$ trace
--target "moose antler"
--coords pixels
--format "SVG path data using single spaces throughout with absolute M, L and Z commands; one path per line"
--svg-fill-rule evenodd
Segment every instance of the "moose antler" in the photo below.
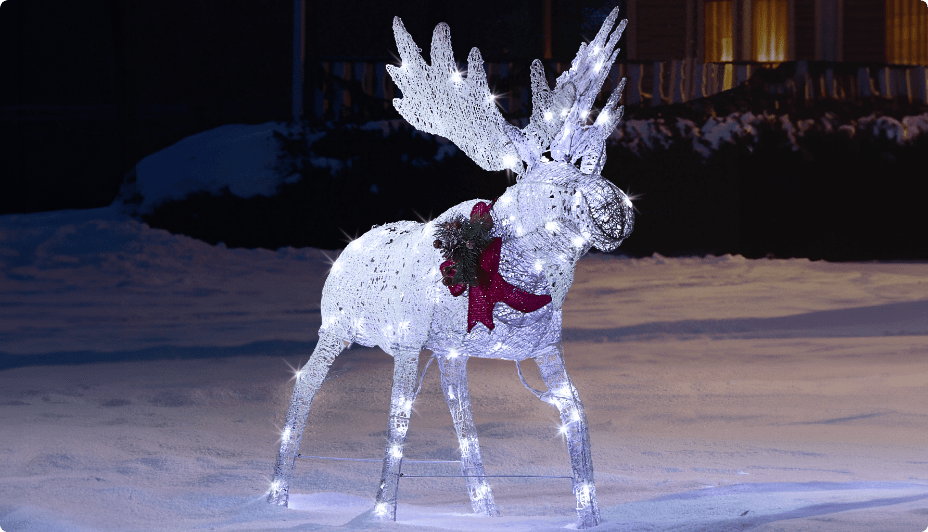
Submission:
M 407 121 L 417 129 L 448 138 L 485 170 L 509 169 L 520 175 L 534 166 L 541 161 L 543 152 L 550 151 L 552 159 L 574 163 L 579 159 L 582 173 L 598 172 L 604 161 L 604 143 L 622 115 L 615 112 L 624 84 L 624 79 L 612 94 L 593 125 L 588 125 L 588 118 L 594 102 L 620 50 L 615 48 L 627 22 L 623 20 L 612 32 L 619 12 L 615 7 L 591 44 L 582 44 L 569 70 L 558 78 L 553 91 L 549 88 L 541 61 L 533 61 L 530 72 L 533 108 L 530 123 L 522 130 L 508 123 L 501 115 L 488 85 L 482 57 L 477 47 L 470 50 L 466 76 L 458 72 L 451 48 L 449 26 L 443 23 L 437 25 L 433 33 L 430 65 L 424 61 L 417 46 L 398 17 L 394 18 L 393 28 L 402 63 L 399 67 L 390 65 L 386 69 L 402 92 L 402 98 L 394 99 L 394 106 Z

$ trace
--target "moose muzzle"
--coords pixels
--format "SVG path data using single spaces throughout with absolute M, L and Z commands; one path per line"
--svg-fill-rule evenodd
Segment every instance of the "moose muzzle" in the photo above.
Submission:
M 624 239 L 630 235 L 634 226 L 634 208 L 630 199 L 623 191 L 613 184 L 600 176 L 591 176 L 580 186 L 590 208 L 595 230 L 589 239 L 594 247 L 602 251 L 611 251 L 618 247 Z

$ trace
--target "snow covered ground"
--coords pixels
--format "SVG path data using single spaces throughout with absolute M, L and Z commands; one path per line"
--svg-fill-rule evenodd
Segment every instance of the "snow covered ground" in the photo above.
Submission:
M 500 478 L 492 482 L 503 518 L 473 517 L 461 478 L 408 478 L 401 481 L 398 522 L 374 526 L 352 520 L 371 507 L 380 463 L 298 460 L 289 510 L 264 503 L 292 382 L 292 371 L 310 354 L 320 322 L 319 297 L 331 253 L 312 249 L 253 250 L 227 249 L 151 228 L 108 209 L 0 216 L 0 526 L 4 531 L 163 530 L 562 530 L 575 520 L 568 479 Z M 566 358 L 589 416 L 599 500 L 605 520 L 601 531 L 923 531 L 928 522 L 928 263 L 826 263 L 803 260 L 748 260 L 738 257 L 628 259 L 594 254 L 582 260 L 565 307 Z M 472 360 L 471 391 L 488 474 L 568 476 L 569 461 L 553 409 L 522 388 L 512 362 Z M 331 377 L 316 398 L 302 446 L 303 454 L 379 459 L 383 452 L 392 361 L 377 349 L 353 347 L 336 360 Z M 456 440 L 433 366 L 414 408 L 407 459 L 455 460 Z M 455 464 L 406 463 L 406 474 L 455 475 Z M 542 387 L 538 374 L 527 374 L 530 384 Z

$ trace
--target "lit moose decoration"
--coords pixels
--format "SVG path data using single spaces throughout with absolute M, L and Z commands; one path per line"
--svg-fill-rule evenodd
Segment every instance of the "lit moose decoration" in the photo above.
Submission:
M 619 10 L 614 9 L 591 44 L 582 44 L 568 72 L 561 74 L 553 91 L 548 87 L 541 62 L 534 60 L 531 70 L 533 109 L 529 125 L 520 130 L 504 120 L 489 89 L 479 50 L 470 50 L 466 76 L 455 68 L 448 25 L 441 23 L 434 29 L 429 66 L 398 17 L 392 25 L 403 65 L 387 69 L 404 96 L 393 104 L 409 123 L 423 131 L 447 137 L 485 170 L 511 170 L 519 179 L 494 202 L 475 200 L 461 203 L 427 224 L 403 221 L 374 228 L 349 244 L 333 264 L 322 293 L 320 339 L 309 361 L 297 374 L 268 501 L 287 506 L 294 463 L 312 400 L 336 356 L 350 343 L 379 347 L 395 358 L 387 447 L 373 517 L 395 521 L 398 483 L 412 406 L 417 393 L 418 359 L 424 349 L 432 350 L 439 364 L 442 388 L 450 409 L 460 445 L 462 473 L 476 514 L 499 515 L 482 462 L 470 404 L 466 371 L 469 356 L 520 361 L 530 357 L 537 363 L 548 391 L 534 393 L 559 410 L 569 451 L 579 528 L 599 525 L 587 422 L 580 399 L 565 370 L 561 340 L 562 308 L 578 260 L 593 246 L 605 251 L 614 249 L 633 231 L 633 206 L 627 195 L 599 175 L 605 160 L 605 141 L 621 117 L 622 107 L 616 109 L 624 80 L 590 124 L 592 105 L 618 53 L 616 45 L 625 26 L 624 20 L 613 30 Z

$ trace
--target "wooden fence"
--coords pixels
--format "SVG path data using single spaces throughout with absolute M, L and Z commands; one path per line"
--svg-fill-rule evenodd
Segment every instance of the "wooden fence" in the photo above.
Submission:
M 684 102 L 713 95 L 743 83 L 758 69 L 774 67 L 768 63 L 700 63 L 691 59 L 651 62 L 617 62 L 613 67 L 602 91 L 607 94 L 623 76 L 628 79 L 622 103 L 628 105 L 659 105 Z M 787 92 L 807 101 L 830 98 L 837 99 L 852 99 L 876 96 L 888 98 L 902 97 L 914 102 L 928 103 L 928 83 L 925 66 L 833 63 L 797 61 L 791 79 L 774 90 Z M 309 76 L 311 83 L 316 87 L 308 110 L 314 118 L 328 120 L 370 120 L 393 116 L 391 101 L 400 94 L 387 73 L 385 62 L 345 61 L 326 61 L 318 63 L 314 73 Z M 490 88 L 498 95 L 498 101 L 504 113 L 511 118 L 529 116 L 531 100 L 528 69 L 508 63 L 485 63 Z M 570 66 L 566 63 L 546 63 L 551 80 Z

